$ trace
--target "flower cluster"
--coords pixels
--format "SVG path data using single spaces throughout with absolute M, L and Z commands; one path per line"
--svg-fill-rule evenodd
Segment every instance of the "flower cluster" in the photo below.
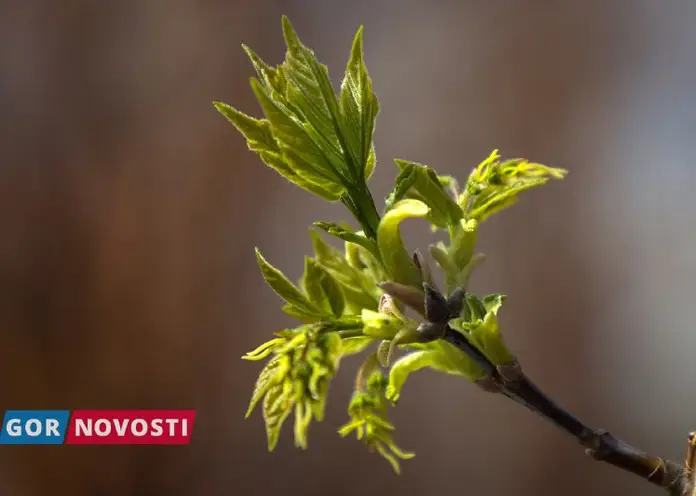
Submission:
M 366 379 L 366 384 L 355 392 L 351 400 L 348 410 L 351 420 L 339 429 L 339 434 L 344 437 L 354 432 L 358 440 L 362 440 L 370 449 L 375 450 L 389 462 L 398 474 L 400 470 L 398 459 L 407 460 L 413 458 L 415 454 L 403 451 L 394 444 L 391 434 L 395 427 L 388 420 L 386 416 L 387 404 L 385 393 L 388 382 L 386 376 L 379 371 L 375 371 Z
M 317 422 L 323 419 L 329 382 L 337 371 L 341 355 L 341 339 L 337 332 L 319 332 L 310 325 L 293 330 L 280 332 L 277 337 L 242 357 L 248 360 L 261 360 L 269 355 L 273 355 L 259 375 L 246 416 L 250 415 L 257 404 L 263 399 L 263 414 L 266 425 L 269 449 L 273 450 L 277 443 L 281 427 L 293 409 L 295 414 L 295 444 L 302 448 L 307 448 L 307 429 L 313 417 Z

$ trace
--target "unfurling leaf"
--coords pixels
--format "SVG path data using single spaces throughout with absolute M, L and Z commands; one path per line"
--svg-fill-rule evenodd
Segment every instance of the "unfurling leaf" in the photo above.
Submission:
M 306 324 L 315 323 L 321 320 L 322 316 L 314 312 L 308 312 L 305 310 L 300 309 L 290 304 L 285 304 L 281 309 L 284 313 L 301 321 Z
M 323 148 L 318 144 L 309 127 L 290 110 L 289 103 L 282 100 L 279 94 L 269 93 L 269 88 L 264 88 L 258 80 L 252 78 L 251 83 L 252 88 L 272 129 L 273 134 L 277 142 L 285 162 L 293 172 L 304 180 L 319 187 L 325 192 L 322 196 L 329 200 L 337 200 L 345 190 L 341 181 L 341 177 L 330 159 L 329 151 Z M 288 90 L 293 87 L 289 85 Z
M 511 365 L 514 361 L 514 357 L 505 344 L 499 329 L 497 314 L 502 306 L 505 296 L 500 294 L 493 294 L 485 297 L 482 302 L 472 295 L 467 295 L 467 301 L 468 311 L 466 316 L 450 320 L 450 327 L 466 335 L 471 343 L 479 349 L 493 365 L 498 366 Z
M 391 280 L 395 282 L 416 287 L 420 287 L 422 283 L 419 270 L 414 263 L 411 256 L 404 246 L 400 232 L 400 223 L 409 218 L 425 218 L 431 210 L 423 202 L 411 199 L 400 200 L 390 211 L 384 215 L 378 227 L 377 242 L 382 260 Z
M 336 121 L 340 118 L 337 98 L 332 88 L 326 66 L 318 62 L 312 50 L 303 45 L 288 19 L 283 17 L 283 32 L 287 47 L 286 58 L 281 67 L 287 82 L 285 98 L 293 112 L 295 119 L 303 123 L 304 131 L 323 156 L 324 166 L 339 178 L 351 177 L 345 160 L 344 151 L 341 146 L 340 137 L 341 130 L 336 125 Z
M 222 102 L 213 102 L 216 109 L 230 121 L 244 136 L 247 140 L 249 148 L 253 151 L 261 152 L 265 150 L 275 152 L 279 151 L 271 130 L 270 124 L 267 120 L 257 119 L 247 115 Z
M 258 153 L 262 161 L 289 181 L 310 192 L 330 201 L 336 201 L 342 193 L 343 188 L 329 183 L 322 179 L 319 184 L 308 179 L 305 174 L 300 175 L 283 153 L 272 132 L 268 119 L 256 119 L 245 114 L 222 102 L 213 102 L 218 111 L 222 114 L 245 136 L 250 150 Z
M 249 48 L 244 47 L 259 77 L 251 79 L 251 86 L 266 118 L 261 120 L 248 116 L 221 102 L 214 102 L 215 107 L 246 137 L 250 149 L 258 153 L 263 161 L 293 183 L 329 201 L 336 201 L 346 193 L 348 202 L 356 207 L 356 213 L 362 222 L 373 214 L 366 212 L 366 181 L 373 171 L 376 161 L 372 141 L 375 121 L 379 106 L 362 58 L 362 28 L 356 35 L 339 99 L 333 90 L 326 67 L 318 62 L 312 50 L 303 45 L 287 18 L 283 16 L 283 31 L 287 49 L 285 60 L 279 67 L 271 67 Z
M 256 249 L 256 254 L 257 260 L 265 281 L 280 297 L 304 314 L 320 316 L 322 311 L 315 305 L 277 269 L 267 262 L 258 249 Z
M 441 341 L 435 341 L 427 343 L 414 343 L 407 346 L 418 350 L 407 354 L 399 359 L 391 366 L 388 386 L 386 390 L 386 398 L 393 403 L 398 402 L 404 383 L 410 374 L 426 367 L 448 374 L 462 376 L 470 380 L 475 381 L 485 376 L 485 372 L 462 352 L 447 342 Z
M 463 270 L 469 263 L 473 257 L 478 235 L 478 223 L 475 219 L 467 220 L 461 219 L 452 229 L 453 234 L 451 238 L 451 245 L 448 251 L 449 256 L 454 264 L 459 270 Z
M 359 336 L 357 337 L 352 337 L 343 339 L 341 343 L 341 353 L 343 357 L 359 353 L 366 349 L 369 345 L 375 341 L 374 337 L 368 336 Z
M 407 174 L 405 181 L 411 183 L 403 196 L 421 201 L 430 208 L 429 219 L 436 227 L 445 228 L 455 225 L 462 219 L 463 213 L 456 201 L 446 192 L 439 178 L 433 169 L 419 163 L 396 159 L 395 161 L 403 173 Z M 397 178 L 397 188 L 399 187 Z
M 458 201 L 460 205 L 465 211 L 467 218 L 481 222 L 492 215 L 514 204 L 517 200 L 517 194 L 533 187 L 544 184 L 551 179 L 562 179 L 567 174 L 566 170 L 529 162 L 523 159 L 516 159 L 501 161 L 497 149 L 476 168 L 472 172 L 467 183 L 467 189 L 460 197 Z
M 380 312 L 372 311 L 364 308 L 361 316 L 363 324 L 363 333 L 369 337 L 385 340 L 390 340 L 394 339 L 398 332 L 404 328 L 410 325 L 415 328 L 415 325 L 402 321 L 399 317 Z
M 391 193 L 387 197 L 385 203 L 385 211 L 391 210 L 396 203 L 405 198 L 408 191 L 415 182 L 417 178 L 416 168 L 414 164 L 406 164 L 401 169 L 399 174 L 396 179 L 394 188 Z
M 328 384 L 337 371 L 342 352 L 342 343 L 338 332 L 317 332 L 313 326 L 305 326 L 300 328 L 279 333 L 280 337 L 258 348 L 252 354 L 260 350 L 264 352 L 270 348 L 273 355 L 259 375 L 247 413 L 247 418 L 263 397 L 263 415 L 266 426 L 269 450 L 273 450 L 276 446 L 283 423 L 291 413 L 295 411 L 295 444 L 300 447 L 307 447 L 307 431 L 312 418 L 318 421 L 322 419 L 328 391 Z
M 385 389 L 387 385 L 387 379 L 380 371 L 374 371 L 354 394 L 352 398 L 348 409 L 351 420 L 339 429 L 339 434 L 344 437 L 353 433 L 371 449 L 375 450 L 389 462 L 396 473 L 400 473 L 399 459 L 405 460 L 413 458 L 415 454 L 405 452 L 398 448 L 391 437 L 395 427 L 387 419 L 387 404 L 385 396 Z
M 353 267 L 361 271 L 370 278 L 373 283 L 377 281 L 384 280 L 387 276 L 383 264 L 379 258 L 374 256 L 371 252 L 360 245 L 354 243 L 346 242 L 344 246 L 346 261 Z
M 309 299 L 312 303 L 320 308 L 328 315 L 332 315 L 339 318 L 343 312 L 345 304 L 343 293 L 338 283 L 325 268 L 312 258 L 305 257 L 305 269 L 302 281 L 302 286 Z
M 395 350 L 397 346 L 406 344 L 419 343 L 422 339 L 422 334 L 415 325 L 403 327 L 391 340 L 382 341 L 377 351 L 379 362 L 383 367 L 388 368 L 391 366 Z
M 340 251 L 326 243 L 316 231 L 310 231 L 311 236 L 317 262 L 328 271 L 341 287 L 345 300 L 345 308 L 344 313 L 359 314 L 362 308 L 376 308 L 379 298 L 379 291 L 376 282 L 368 269 L 360 269 L 351 265 Z
M 247 419 L 253 411 L 255 407 L 272 386 L 276 386 L 285 374 L 283 367 L 288 367 L 290 363 L 282 360 L 282 357 L 276 356 L 268 362 L 258 377 L 250 403 L 245 416 Z
M 248 360 L 260 360 L 266 357 L 271 354 L 274 350 L 276 348 L 286 341 L 284 338 L 277 338 L 269 341 L 261 345 L 254 350 L 245 354 L 242 358 Z
M 363 247 L 379 260 L 379 252 L 376 244 L 374 240 L 365 237 L 363 233 L 356 233 L 351 231 L 346 228 L 331 222 L 318 221 L 313 224 L 331 235 L 348 242 L 356 244 Z
M 340 109 L 345 124 L 344 135 L 347 150 L 362 176 L 366 179 L 370 177 L 374 169 L 375 163 L 374 150 L 372 142 L 376 118 L 379 111 L 378 101 L 372 89 L 372 84 L 363 60 L 362 27 L 360 27 L 355 36 L 340 93 Z
M 285 381 L 281 384 L 275 385 L 268 390 L 264 397 L 263 406 L 263 417 L 265 422 L 268 442 L 268 447 L 269 451 L 273 451 L 277 444 L 282 426 L 292 410 L 294 403 L 292 382 Z

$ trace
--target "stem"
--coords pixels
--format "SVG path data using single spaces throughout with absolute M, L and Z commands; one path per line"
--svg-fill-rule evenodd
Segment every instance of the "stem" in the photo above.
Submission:
M 359 223 L 366 236 L 371 239 L 376 239 L 377 230 L 380 220 L 380 216 L 377 210 L 372 196 L 366 184 L 362 184 L 353 188 L 348 189 L 346 193 L 342 196 L 341 200 L 351 212 Z
M 563 408 L 557 405 L 530 380 L 524 374 L 521 379 L 507 384 L 504 388 L 527 403 L 527 407 L 572 436 L 582 445 L 586 448 L 586 453 L 598 461 L 602 461 L 634 474 L 650 482 L 680 495 L 684 493 L 686 481 L 683 477 L 683 470 L 682 466 L 664 458 L 646 453 L 631 446 L 610 434 L 600 429 L 592 429 Z
M 511 380 L 502 379 L 498 368 L 489 362 L 489 366 L 495 371 L 491 374 L 492 379 L 500 384 L 502 393 L 507 397 L 536 413 L 573 437 L 586 449 L 586 453 L 594 458 L 636 475 L 656 485 L 666 489 L 673 495 L 687 495 L 692 488 L 692 484 L 682 466 L 667 459 L 646 453 L 631 446 L 605 431 L 591 428 L 564 409 L 556 404 L 527 377 L 520 372 L 518 376 Z M 472 353 L 472 346 L 464 335 L 449 328 L 443 338 L 458 348 L 468 356 Z M 477 362 L 481 359 L 478 355 Z
M 338 332 L 339 336 L 343 339 L 356 337 L 360 337 L 365 336 L 365 335 L 362 330 L 363 329 L 350 329 L 348 330 L 339 330 Z
M 342 333 L 346 331 L 351 331 L 356 330 L 359 334 L 356 335 L 362 335 L 363 324 L 362 320 L 360 316 L 350 317 L 352 316 L 343 316 L 340 320 L 327 322 L 323 329 L 333 331 L 339 331 L 339 334 L 343 335 Z
M 465 354 L 482 369 L 486 376 L 495 376 L 496 372 L 496 368 L 485 356 L 481 351 L 469 342 L 465 335 L 455 330 L 448 326 L 443 339 L 453 345 Z

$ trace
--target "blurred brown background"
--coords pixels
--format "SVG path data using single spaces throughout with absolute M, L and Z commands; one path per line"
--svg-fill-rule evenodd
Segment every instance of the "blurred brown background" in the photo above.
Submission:
M 305 229 L 313 220 L 344 220 L 348 214 L 285 183 L 248 151 L 241 137 L 210 105 L 216 98 L 258 115 L 247 81 L 253 73 L 239 44 L 245 42 L 272 64 L 283 59 L 280 15 L 286 13 L 338 82 L 356 26 L 365 24 L 366 59 L 382 106 L 376 137 L 379 165 L 373 184 L 378 195 L 389 191 L 395 156 L 420 161 L 462 178 L 493 149 L 571 170 L 567 180 L 527 194 L 519 205 L 485 225 L 482 244 L 490 259 L 474 280 L 475 291 L 504 291 L 510 296 L 503 316 L 507 337 L 530 375 L 561 403 L 587 421 L 645 449 L 681 459 L 687 431 L 695 428 L 693 298 L 696 287 L 694 209 L 696 108 L 694 2 L 619 1 L 549 2 L 514 0 L 495 2 L 338 1 L 154 0 L 91 1 L 4 0 L 0 8 L 0 408 L 197 408 L 199 413 L 191 447 L 6 447 L 0 450 L 0 492 L 3 496 L 70 495 L 349 495 L 658 494 L 644 482 L 586 458 L 573 442 L 529 413 L 500 398 L 485 395 L 463 381 L 423 371 L 410 381 L 394 414 L 400 446 L 419 453 L 399 477 L 355 440 L 340 440 L 335 429 L 345 421 L 354 362 L 347 362 L 333 388 L 326 422 L 312 427 L 309 451 L 296 451 L 286 430 L 276 453 L 267 454 L 261 417 L 241 420 L 260 364 L 241 362 L 240 355 L 289 323 L 256 269 L 252 248 L 258 244 L 270 260 L 295 278 L 310 244 Z M 417 228 L 409 233 L 411 243 L 425 245 Z

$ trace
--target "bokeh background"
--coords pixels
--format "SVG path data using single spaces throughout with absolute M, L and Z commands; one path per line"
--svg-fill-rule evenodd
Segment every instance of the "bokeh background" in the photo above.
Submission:
M 388 193 L 395 173 L 394 156 L 419 161 L 462 178 L 495 147 L 506 156 L 521 156 L 571 170 L 566 180 L 526 194 L 520 204 L 485 225 L 480 246 L 490 257 L 472 283 L 476 292 L 501 291 L 510 296 L 502 315 L 507 338 L 529 374 L 558 401 L 593 426 L 602 427 L 644 449 L 681 460 L 687 432 L 695 427 L 693 297 L 696 292 L 695 182 L 696 77 L 694 2 L 621 1 L 541 2 L 532 0 L 433 2 L 383 0 L 266 2 L 243 0 L 5 0 L 0 2 L 0 408 L 198 408 L 199 415 L 190 447 L 14 447 L 0 450 L 0 493 L 4 496 L 81 495 L 449 495 L 657 494 L 659 489 L 583 456 L 581 447 L 536 417 L 502 398 L 483 394 L 464 381 L 425 371 L 412 377 L 394 414 L 401 446 L 418 452 L 399 477 L 355 440 L 341 440 L 334 432 L 345 420 L 355 362 L 346 362 L 332 389 L 327 421 L 312 427 L 309 451 L 295 450 L 288 430 L 275 453 L 267 453 L 261 416 L 241 420 L 260 364 L 240 361 L 240 355 L 290 323 L 257 271 L 252 248 L 259 245 L 271 262 L 296 277 L 310 245 L 306 227 L 314 220 L 346 220 L 347 213 L 286 183 L 248 151 L 241 136 L 211 107 L 219 99 L 258 115 L 247 81 L 253 72 L 239 44 L 245 42 L 272 64 L 283 59 L 280 14 L 288 14 L 302 37 L 339 81 L 355 29 L 365 24 L 366 61 L 382 104 L 376 135 L 379 164 L 372 184 L 377 195 Z M 412 228 L 408 241 L 424 248 L 423 231 Z

